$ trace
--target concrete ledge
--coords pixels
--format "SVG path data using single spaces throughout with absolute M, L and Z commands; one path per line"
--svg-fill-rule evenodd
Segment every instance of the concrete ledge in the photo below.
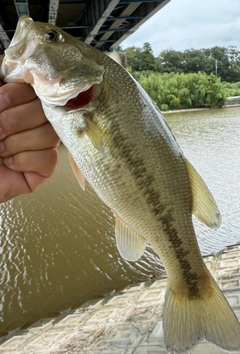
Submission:
M 227 97 L 225 102 L 224 106 L 235 106 L 240 105 L 240 96 L 233 96 L 231 97 Z
M 76 310 L 70 310 L 55 318 L 41 320 L 26 330 L 10 335 L 2 340 L 0 347 L 0 353 L 33 354 L 54 353 L 123 354 L 166 354 L 163 344 L 162 321 L 162 311 L 166 282 L 166 276 L 159 280 L 149 281 L 133 286 L 129 286 L 120 292 L 110 294 L 99 301 L 89 301 Z M 222 253 L 215 256 L 206 257 L 205 262 L 221 288 L 239 319 L 240 319 L 240 244 L 225 249 Z M 223 354 L 227 352 L 207 342 L 202 342 L 193 350 L 192 354 Z M 240 351 L 235 353 L 240 354 Z

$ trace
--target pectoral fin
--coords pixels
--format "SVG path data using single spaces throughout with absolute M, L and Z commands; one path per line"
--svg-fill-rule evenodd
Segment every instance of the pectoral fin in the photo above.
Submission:
M 86 127 L 85 132 L 89 138 L 96 149 L 103 154 L 104 154 L 104 145 L 102 133 L 101 133 L 96 124 L 89 119 L 87 118 L 85 118 L 86 123 Z
M 221 217 L 220 212 L 212 195 L 202 178 L 187 159 L 185 159 L 186 164 L 190 180 L 192 192 L 192 212 L 200 221 L 204 223 L 211 228 L 216 229 L 220 226 L 221 222 Z
M 69 160 L 70 160 L 70 164 L 74 173 L 74 174 L 82 189 L 85 191 L 85 178 L 82 173 L 78 167 L 71 154 L 69 153 L 71 152 L 68 152 Z
M 115 233 L 116 241 L 119 252 L 122 257 L 127 260 L 131 261 L 135 261 L 139 258 L 141 257 L 144 252 L 146 245 L 147 240 L 138 234 L 123 221 L 120 217 L 116 216 Z

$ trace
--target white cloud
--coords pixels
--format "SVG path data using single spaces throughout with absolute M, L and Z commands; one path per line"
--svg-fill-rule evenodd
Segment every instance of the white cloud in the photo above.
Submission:
M 210 48 L 216 46 L 228 47 L 229 45 L 233 45 L 240 49 L 240 0 L 232 0 L 227 3 L 225 0 L 171 0 L 168 4 L 144 24 L 132 35 L 121 44 L 123 48 L 131 46 L 142 47 L 144 42 L 149 42 L 152 46 L 155 57 L 162 51 L 170 48 L 181 51 L 191 48 Z

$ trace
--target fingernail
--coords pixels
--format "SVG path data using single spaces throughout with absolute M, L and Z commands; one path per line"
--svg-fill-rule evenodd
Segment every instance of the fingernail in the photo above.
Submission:
M 9 99 L 7 95 L 3 93 L 1 93 L 0 96 L 0 112 L 1 112 L 5 110 L 9 107 L 9 103 L 10 103 Z
M 0 142 L 0 153 L 4 152 L 5 150 L 4 144 L 1 140 Z
M 7 166 L 8 166 L 12 165 L 13 159 L 12 157 L 7 157 L 3 159 L 4 164 Z

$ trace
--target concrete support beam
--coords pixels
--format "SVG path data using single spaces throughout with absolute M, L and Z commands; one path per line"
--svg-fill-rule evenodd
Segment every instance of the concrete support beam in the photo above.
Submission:
M 54 25 L 56 25 L 57 16 L 58 12 L 59 4 L 59 0 L 50 0 L 49 5 L 49 11 L 48 22 Z
M 140 21 L 128 31 L 119 38 L 120 39 L 115 39 L 114 45 L 110 46 L 108 50 L 113 50 L 119 46 L 122 42 L 132 34 L 144 23 L 156 13 L 160 10 L 171 1 L 169 0 L 165 0 L 161 1 L 161 3 L 159 0 L 156 2 L 160 2 L 159 4 L 159 5 L 155 7 L 152 11 L 149 11 L 147 15 L 143 16 L 145 17 Z M 149 2 L 150 4 L 150 1 L 146 1 Z
M 29 11 L 29 5 L 28 0 L 14 0 L 14 4 L 16 8 L 17 13 L 19 18 L 24 15 L 30 16 Z
M 90 44 L 94 38 L 98 33 L 99 29 L 101 28 L 103 24 L 119 2 L 119 0 L 110 0 L 108 4 L 104 10 L 100 15 L 97 22 L 95 23 L 94 27 L 90 33 L 88 35 L 85 41 L 88 44 Z M 100 5 L 99 6 L 100 8 Z
M 121 26 L 124 24 L 125 20 L 126 19 L 121 19 L 119 20 L 115 20 L 117 21 L 113 22 L 109 29 L 100 39 L 102 42 L 103 40 L 105 41 L 109 39 L 112 35 L 114 32 L 121 31 Z M 136 10 L 141 4 L 141 2 L 135 2 L 127 6 L 121 14 L 121 17 L 129 16 L 136 11 Z M 101 46 L 101 42 L 98 42 L 95 46 L 95 47 L 99 47 Z M 116 45 L 115 48 L 117 47 Z
M 10 40 L 6 32 L 3 28 L 0 22 L 0 39 L 5 49 L 8 48 L 9 44 L 10 44 Z

